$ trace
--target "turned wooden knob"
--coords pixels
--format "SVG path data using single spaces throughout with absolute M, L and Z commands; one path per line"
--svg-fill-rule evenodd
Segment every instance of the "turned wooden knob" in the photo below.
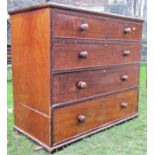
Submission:
M 128 56 L 130 54 L 130 50 L 124 50 L 123 53 L 124 56 Z
M 131 28 L 128 27 L 124 29 L 125 34 L 126 33 L 130 33 L 131 32 Z
M 88 26 L 89 27 L 87 23 L 84 23 L 80 25 L 80 30 L 82 31 L 84 31 L 88 30 Z
M 87 83 L 83 81 L 79 81 L 77 84 L 77 86 L 79 89 L 83 89 L 87 87 Z
M 79 115 L 78 118 L 79 123 L 80 122 L 84 122 L 86 120 L 86 116 L 82 115 Z
M 121 105 L 122 108 L 127 108 L 128 107 L 128 103 L 126 102 L 122 102 Z
M 123 81 L 127 81 L 128 79 L 128 75 L 122 75 L 121 80 Z
M 81 51 L 79 55 L 81 59 L 82 58 L 87 58 L 88 54 L 88 52 L 86 51 Z

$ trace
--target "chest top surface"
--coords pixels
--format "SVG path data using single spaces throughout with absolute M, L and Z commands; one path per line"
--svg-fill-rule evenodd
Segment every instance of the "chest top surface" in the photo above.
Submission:
M 9 11 L 10 16 L 12 14 L 21 13 L 19 12 L 24 12 L 32 10 L 35 10 L 41 8 L 48 8 L 46 7 L 53 8 L 62 9 L 66 10 L 75 11 L 91 14 L 105 16 L 109 17 L 113 17 L 118 18 L 131 20 L 139 22 L 145 21 L 141 18 L 138 18 L 126 16 L 120 15 L 109 13 L 107 13 L 99 11 L 92 10 L 84 8 L 77 7 L 61 4 L 50 2 L 46 3 L 43 3 L 36 5 L 28 7 L 21 8 L 14 10 Z

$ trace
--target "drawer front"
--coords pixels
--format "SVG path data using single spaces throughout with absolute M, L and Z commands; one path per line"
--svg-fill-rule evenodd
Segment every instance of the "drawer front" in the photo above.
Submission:
M 104 69 L 100 70 L 82 71 L 70 73 L 58 74 L 54 76 L 54 103 L 56 104 L 70 101 L 75 100 L 82 98 L 89 97 L 94 95 L 98 95 L 104 93 L 113 92 L 111 91 L 116 91 L 130 87 L 133 87 L 138 85 L 139 77 L 139 65 L 128 65 L 130 66 L 125 66 L 114 68 Z
M 124 117 L 128 115 L 133 114 L 137 112 L 137 97 L 138 93 L 137 89 L 134 89 L 129 91 L 109 96 L 100 98 L 95 100 L 92 100 L 70 106 L 65 107 L 60 109 L 56 109 L 54 112 L 54 143 L 57 143 L 68 139 L 73 137 L 101 126 L 106 125 L 106 123 L 110 123 L 113 121 L 119 120 Z
M 68 44 L 62 43 L 55 43 L 54 46 L 54 69 L 60 69 L 76 68 L 89 67 L 107 65 L 113 65 L 125 63 L 138 62 L 140 61 L 140 45 L 126 44 L 117 44 L 119 43 L 111 44 L 82 44 L 66 43 Z
M 110 92 L 116 91 L 130 87 L 133 87 L 138 85 L 139 77 L 139 65 L 132 65 L 128 66 L 124 66 L 115 68 L 111 68 L 99 70 L 85 71 L 70 73 L 58 74 L 54 76 L 54 104 L 56 104 L 70 101 L 92 96 Z
M 119 19 L 115 20 L 117 19 L 111 17 L 95 16 L 87 15 L 86 17 L 86 14 L 76 13 L 76 14 L 69 11 L 63 11 L 65 12 L 58 11 L 54 12 L 54 13 L 52 17 L 53 29 L 53 33 L 54 37 L 69 37 L 86 38 L 90 38 L 109 39 L 125 39 L 140 40 L 141 38 L 142 24 L 138 22 L 134 22 L 127 20 Z

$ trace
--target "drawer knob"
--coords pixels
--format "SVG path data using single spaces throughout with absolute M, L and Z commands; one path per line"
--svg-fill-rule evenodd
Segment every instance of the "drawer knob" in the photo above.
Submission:
M 122 108 L 127 108 L 128 107 L 128 103 L 126 102 L 122 102 L 121 105 Z
M 80 122 L 84 122 L 86 120 L 86 116 L 82 115 L 79 115 L 78 118 L 79 123 Z
M 123 81 L 127 81 L 128 79 L 128 75 L 122 75 L 121 80 Z
M 124 50 L 123 53 L 124 56 L 129 56 L 130 52 L 129 50 Z
M 89 24 L 85 23 L 80 25 L 80 30 L 83 31 L 87 31 L 89 26 L 87 25 Z
M 83 89 L 87 87 L 87 83 L 83 81 L 79 81 L 77 84 L 77 86 L 79 89 Z
M 87 58 L 88 54 L 88 52 L 86 51 L 81 51 L 79 55 L 81 59 L 82 58 Z
M 128 27 L 124 29 L 125 34 L 126 33 L 130 33 L 131 32 L 131 28 Z

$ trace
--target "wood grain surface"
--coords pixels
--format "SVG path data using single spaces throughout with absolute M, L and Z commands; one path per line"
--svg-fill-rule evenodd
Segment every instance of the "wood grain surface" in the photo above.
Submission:
M 67 43 L 55 43 L 54 46 L 54 69 L 56 70 L 74 68 L 81 68 L 98 66 L 111 65 L 122 64 L 122 65 L 126 63 L 139 62 L 140 60 L 140 51 L 141 45 L 139 44 L 125 44 L 113 43 L 95 44 Z M 81 58 L 79 54 L 83 51 L 87 51 L 87 53 L 88 53 L 86 58 Z M 126 50 L 130 51 L 130 54 L 127 56 L 122 53 Z
M 133 113 L 137 112 L 137 97 L 138 93 L 137 89 L 135 89 L 129 91 L 97 99 L 70 106 L 58 109 L 54 111 L 54 143 L 57 143 L 68 139 L 74 137 L 72 136 L 77 136 L 83 133 L 84 132 L 88 131 L 111 122 L 115 120 L 118 120 L 124 117 Z M 78 119 L 80 115 L 82 115 L 86 117 L 85 121 L 81 122 Z M 124 102 L 128 104 L 129 105 L 125 108 L 124 108 L 120 105 Z
M 139 65 L 132 65 L 128 66 L 125 66 L 113 68 L 104 69 L 100 70 L 73 72 L 74 73 L 59 74 L 54 76 L 54 104 L 57 104 L 69 101 L 87 97 L 99 94 L 101 94 L 127 88 L 130 87 L 137 86 L 139 81 Z M 87 87 L 84 89 L 79 89 L 76 84 L 80 81 L 82 81 L 87 83 Z M 122 81 L 122 76 L 124 75 L 128 75 L 128 80 L 126 81 Z
M 125 20 L 121 20 L 109 17 L 102 17 L 98 19 L 98 16 L 89 16 L 88 14 L 71 12 L 72 11 L 60 10 L 56 10 L 58 11 L 52 13 L 54 14 L 52 19 L 53 27 L 53 33 L 54 37 L 64 37 L 69 38 L 67 37 L 78 38 L 91 38 L 110 39 L 114 39 L 112 40 L 118 39 L 122 39 L 127 40 L 125 39 L 136 40 L 141 40 L 141 38 L 142 24 L 140 23 L 127 21 Z M 80 26 L 85 23 L 88 24 L 88 30 L 84 31 L 81 31 Z M 125 28 L 130 28 L 132 32 L 128 33 L 125 33 Z
M 86 136 L 134 117 L 138 116 L 138 94 L 139 76 L 142 23 L 142 19 L 131 18 L 88 10 L 50 3 L 46 3 L 39 5 L 13 11 L 10 12 L 11 16 L 11 34 L 13 81 L 14 113 L 15 121 L 15 129 L 26 135 L 50 151 L 63 146 Z
M 41 140 L 48 145 L 50 145 L 50 128 L 51 128 L 49 119 L 44 120 L 44 115 L 50 118 L 50 57 L 50 9 L 42 9 L 34 11 L 17 14 L 11 17 L 11 26 L 12 58 L 13 80 L 13 90 L 15 114 L 15 125 L 17 126 Z M 45 129 L 44 128 L 48 129 L 47 136 L 48 134 L 48 138 L 43 134 Z M 29 112 L 28 109 L 32 109 L 33 112 Z

